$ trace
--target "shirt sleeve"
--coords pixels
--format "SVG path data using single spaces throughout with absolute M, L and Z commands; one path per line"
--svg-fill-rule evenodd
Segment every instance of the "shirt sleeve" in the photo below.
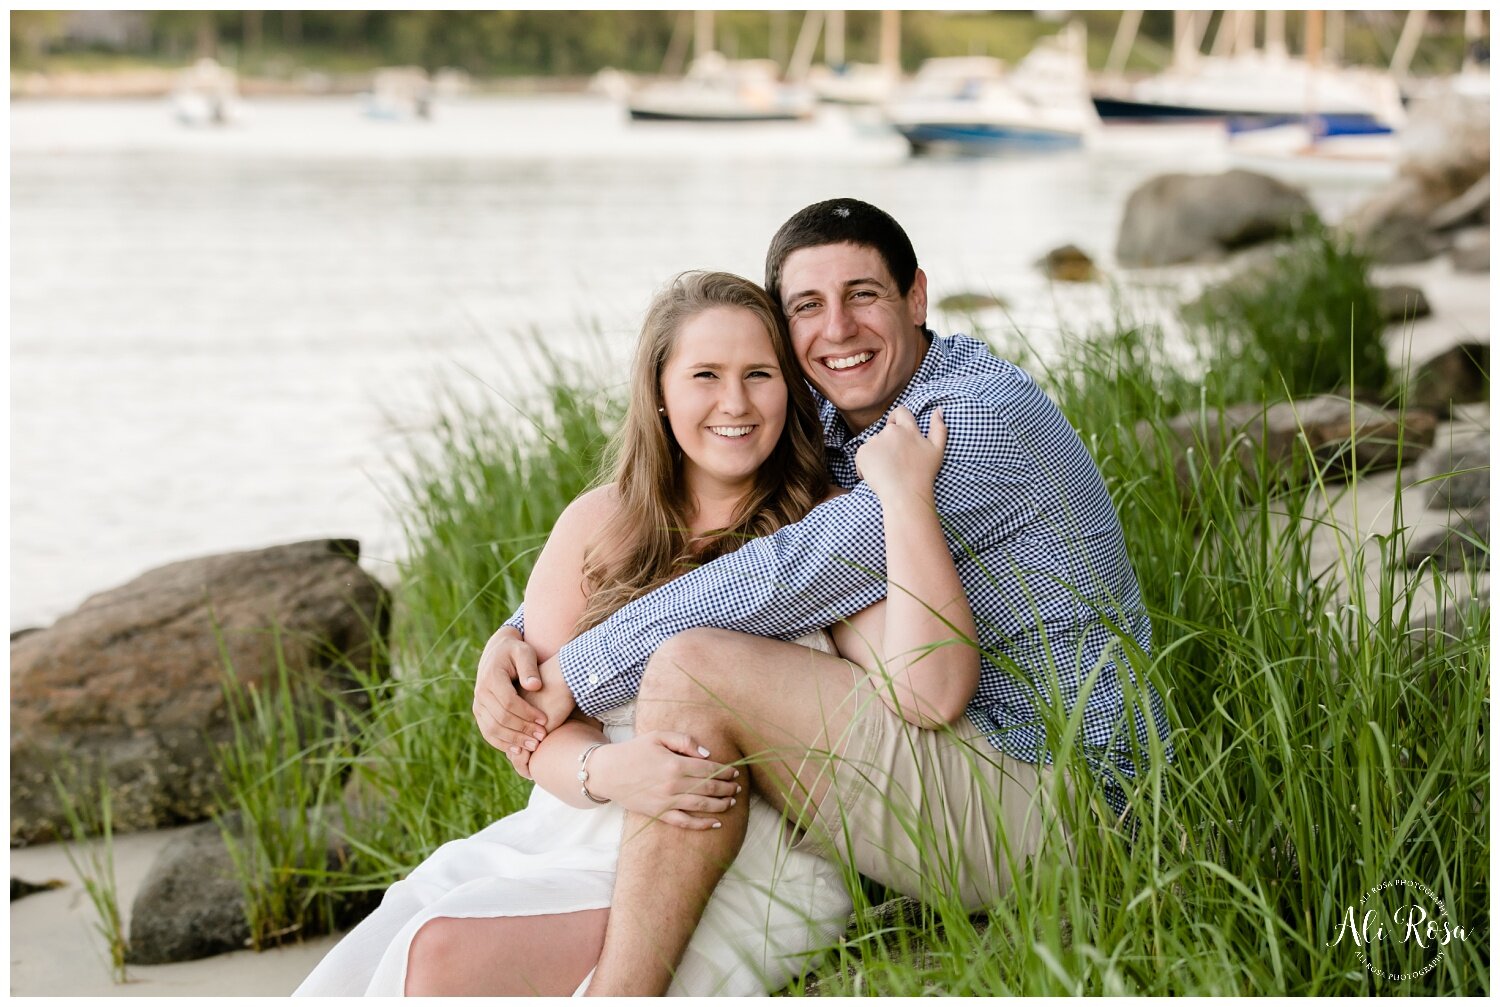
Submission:
M 524 635 L 524 601 L 516 610 L 502 625 L 505 627 L 511 627 L 516 629 Z
M 885 597 L 885 545 L 880 502 L 874 491 L 861 482 L 848 493 L 820 504 L 802 519 L 668 583 L 630 604 L 563 647 L 556 657 L 580 710 L 593 716 L 634 698 L 648 659 L 665 640 L 690 628 L 713 627 L 771 638 L 791 639 L 834 624 Z M 991 474 L 970 463 L 965 444 L 978 442 L 976 426 L 993 426 L 979 411 L 941 403 L 950 430 L 949 449 L 935 487 L 937 505 L 954 553 L 983 547 L 981 539 L 995 530 Z

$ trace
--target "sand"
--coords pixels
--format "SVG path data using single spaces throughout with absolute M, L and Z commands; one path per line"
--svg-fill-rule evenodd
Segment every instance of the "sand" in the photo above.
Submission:
M 106 942 L 97 929 L 98 917 L 61 844 L 49 844 L 10 851 L 10 876 L 37 883 L 56 878 L 67 882 L 63 888 L 34 894 L 10 903 L 10 992 L 12 996 L 274 996 L 290 994 L 338 939 L 330 936 L 260 953 L 247 950 L 189 962 L 150 966 L 128 966 L 128 981 L 117 985 L 110 973 Z M 128 928 L 130 905 L 156 854 L 181 828 L 117 836 L 114 841 L 115 869 L 122 910 Z

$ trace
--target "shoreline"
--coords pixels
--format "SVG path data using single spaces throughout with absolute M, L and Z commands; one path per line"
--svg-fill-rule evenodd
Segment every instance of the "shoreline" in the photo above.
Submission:
M 67 859 L 64 842 L 10 849 L 11 876 L 36 883 L 59 878 L 65 886 L 12 901 L 10 912 L 10 996 L 138 996 L 142 997 L 251 995 L 288 996 L 342 935 L 328 935 L 260 952 L 246 950 L 180 963 L 126 966 L 127 981 L 117 984 L 111 975 L 106 944 L 97 927 L 98 917 L 80 879 Z M 128 929 L 132 901 L 156 856 L 171 839 L 192 825 L 175 828 L 117 835 L 113 839 L 114 866 L 123 925 Z M 97 840 L 79 845 L 80 853 L 95 844 Z

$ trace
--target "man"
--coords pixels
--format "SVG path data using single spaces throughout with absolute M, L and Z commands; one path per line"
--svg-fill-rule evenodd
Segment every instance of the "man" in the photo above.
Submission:
M 687 732 L 719 762 L 748 765 L 753 786 L 803 830 L 802 842 L 910 895 L 948 890 L 974 909 L 1003 895 L 1017 866 L 1058 835 L 1055 821 L 1043 813 L 1063 718 L 1082 705 L 1077 743 L 1115 812 L 1125 810 L 1116 775 L 1135 775 L 1149 747 L 1168 735 L 1160 697 L 1132 671 L 1129 654 L 1149 654 L 1150 628 L 1115 513 L 1095 464 L 1054 404 L 1020 371 L 966 336 L 939 338 L 925 328 L 927 284 L 905 232 L 888 214 L 856 199 L 835 199 L 808 206 L 783 225 L 767 251 L 766 286 L 787 316 L 797 358 L 819 398 L 831 476 L 849 491 L 796 523 L 671 582 L 576 639 L 540 668 L 517 634 L 521 612 L 493 637 L 480 663 L 474 713 L 487 740 L 524 766 L 526 753 L 575 706 L 590 714 L 638 698 L 636 728 Z M 983 657 L 978 691 L 951 729 L 917 730 L 876 700 L 846 662 L 783 642 L 846 618 L 885 596 L 880 503 L 857 479 L 854 456 L 900 404 L 923 426 L 940 406 L 949 437 L 934 496 L 974 616 Z M 662 994 L 711 892 L 744 837 L 744 802 L 712 830 L 689 830 L 630 816 L 604 948 L 589 991 L 598 994 Z M 532 690 L 522 699 L 511 679 Z

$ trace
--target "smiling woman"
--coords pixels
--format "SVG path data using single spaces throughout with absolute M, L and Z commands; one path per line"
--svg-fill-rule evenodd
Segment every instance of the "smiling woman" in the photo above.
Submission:
M 736 511 L 755 480 L 760 460 L 769 456 L 783 426 L 787 407 L 787 383 L 780 369 L 772 340 L 763 321 L 747 308 L 715 307 L 696 315 L 683 324 L 661 377 L 662 411 L 682 456 L 683 487 L 697 504 L 689 525 L 695 537 L 731 525 Z

